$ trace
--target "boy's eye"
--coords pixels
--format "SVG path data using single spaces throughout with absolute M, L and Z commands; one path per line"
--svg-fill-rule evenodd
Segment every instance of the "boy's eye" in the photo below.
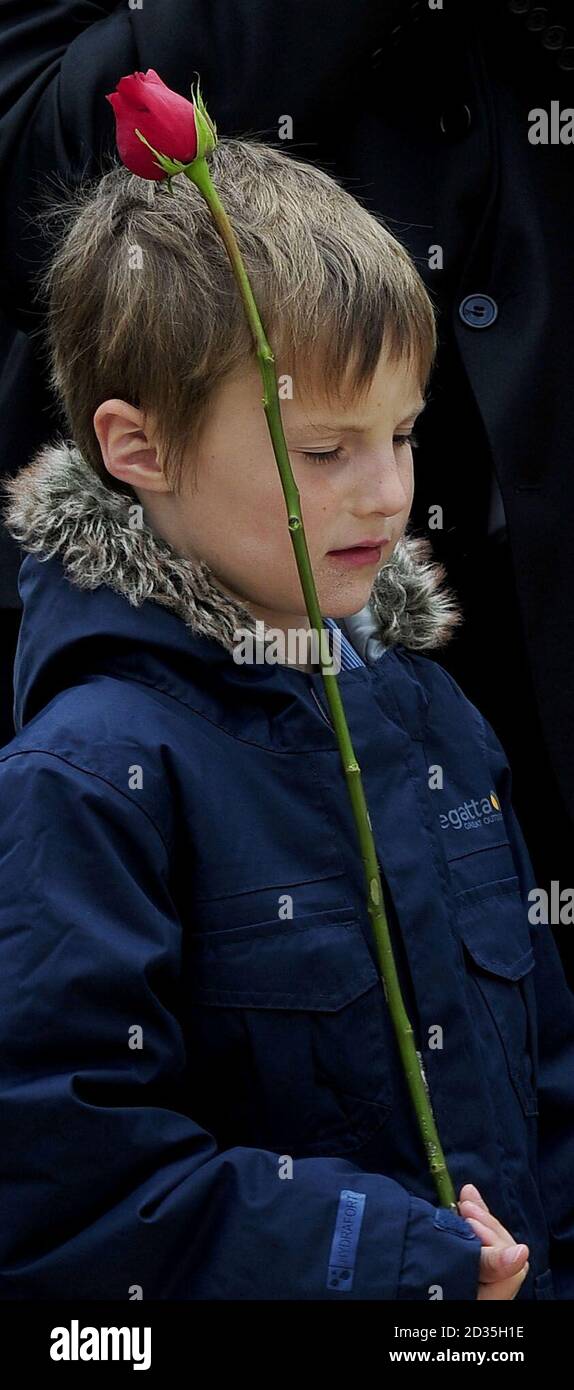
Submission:
M 396 435 L 393 437 L 393 441 L 398 448 L 410 444 L 411 447 L 417 447 L 418 443 L 418 439 L 414 431 L 410 431 L 408 434 Z
M 341 457 L 343 450 L 341 446 L 340 446 L 335 449 L 324 453 L 318 453 L 303 451 L 305 457 L 311 460 L 320 462 L 333 461 Z
M 303 451 L 305 457 L 316 462 L 325 462 L 338 460 L 344 452 L 340 445 L 336 449 L 326 452 L 318 453 Z M 398 434 L 393 437 L 393 443 L 399 448 L 409 444 L 413 447 L 417 447 L 418 441 L 413 430 L 409 433 L 405 434 Z

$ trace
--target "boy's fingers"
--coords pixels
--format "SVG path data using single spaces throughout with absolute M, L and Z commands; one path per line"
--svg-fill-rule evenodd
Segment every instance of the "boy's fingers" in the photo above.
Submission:
M 458 1204 L 460 1214 L 464 1217 L 471 1217 L 481 1222 L 501 1237 L 511 1240 L 512 1238 L 504 1229 L 494 1216 L 486 1209 L 478 1203 L 464 1200 Z
M 478 1219 L 473 1217 L 467 1216 L 461 1213 L 472 1227 L 484 1246 L 500 1249 L 500 1243 L 496 1244 L 498 1238 L 497 1234 L 488 1226 Z
M 486 1211 L 490 1211 L 488 1207 L 477 1188 L 472 1184 L 466 1184 L 461 1189 L 459 1195 L 459 1202 L 462 1200 L 469 1200 L 480 1204 Z
M 478 1220 L 491 1229 L 499 1238 L 499 1243 L 505 1245 L 514 1243 L 514 1237 L 490 1211 L 477 1203 L 467 1201 L 463 1201 L 458 1204 L 459 1214 L 465 1218 L 473 1218 Z
M 524 1245 L 503 1248 L 484 1247 L 481 1252 L 479 1281 L 489 1283 L 508 1278 L 521 1272 L 528 1257 L 528 1247 Z
M 492 1283 L 479 1283 L 478 1299 L 487 1301 L 496 1300 L 505 1300 L 510 1301 L 516 1297 L 529 1270 L 529 1262 L 523 1268 L 516 1276 Z

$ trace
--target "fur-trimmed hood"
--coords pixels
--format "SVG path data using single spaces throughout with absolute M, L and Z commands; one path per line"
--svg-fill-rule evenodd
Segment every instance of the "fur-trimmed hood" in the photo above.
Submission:
M 126 598 L 135 608 L 150 600 L 172 610 L 195 635 L 214 639 L 232 654 L 238 628 L 255 631 L 255 621 L 246 608 L 220 590 L 214 573 L 206 564 L 183 557 L 145 525 L 135 524 L 129 508 L 137 504 L 137 497 L 115 492 L 105 485 L 72 442 L 62 441 L 45 446 L 15 477 L 2 481 L 4 524 L 23 550 L 45 559 L 59 557 L 68 581 L 82 589 L 95 590 L 104 585 Z M 368 606 L 340 623 L 362 657 L 371 661 L 384 649 L 401 644 L 412 650 L 443 648 L 463 619 L 455 597 L 444 585 L 445 569 L 433 559 L 429 540 L 405 535 L 395 548 L 391 561 L 377 573 Z

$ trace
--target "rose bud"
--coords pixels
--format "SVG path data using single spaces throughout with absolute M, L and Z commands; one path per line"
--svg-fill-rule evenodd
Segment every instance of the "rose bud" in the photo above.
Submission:
M 121 160 L 131 172 L 143 178 L 155 181 L 165 179 L 169 170 L 161 171 L 151 151 L 135 132 L 138 127 L 147 141 L 165 156 L 187 166 L 196 158 L 198 151 L 198 126 L 194 104 L 170 89 L 152 68 L 145 73 L 137 72 L 121 79 L 115 92 L 106 96 L 113 108 L 116 120 L 116 141 Z

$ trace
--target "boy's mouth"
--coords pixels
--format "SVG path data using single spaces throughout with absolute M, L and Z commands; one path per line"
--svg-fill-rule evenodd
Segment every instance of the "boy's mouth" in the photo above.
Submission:
M 388 538 L 384 538 L 380 541 L 374 543 L 366 542 L 347 548 L 327 552 L 332 558 L 346 564 L 359 565 L 377 564 L 380 560 L 383 547 L 389 544 Z

